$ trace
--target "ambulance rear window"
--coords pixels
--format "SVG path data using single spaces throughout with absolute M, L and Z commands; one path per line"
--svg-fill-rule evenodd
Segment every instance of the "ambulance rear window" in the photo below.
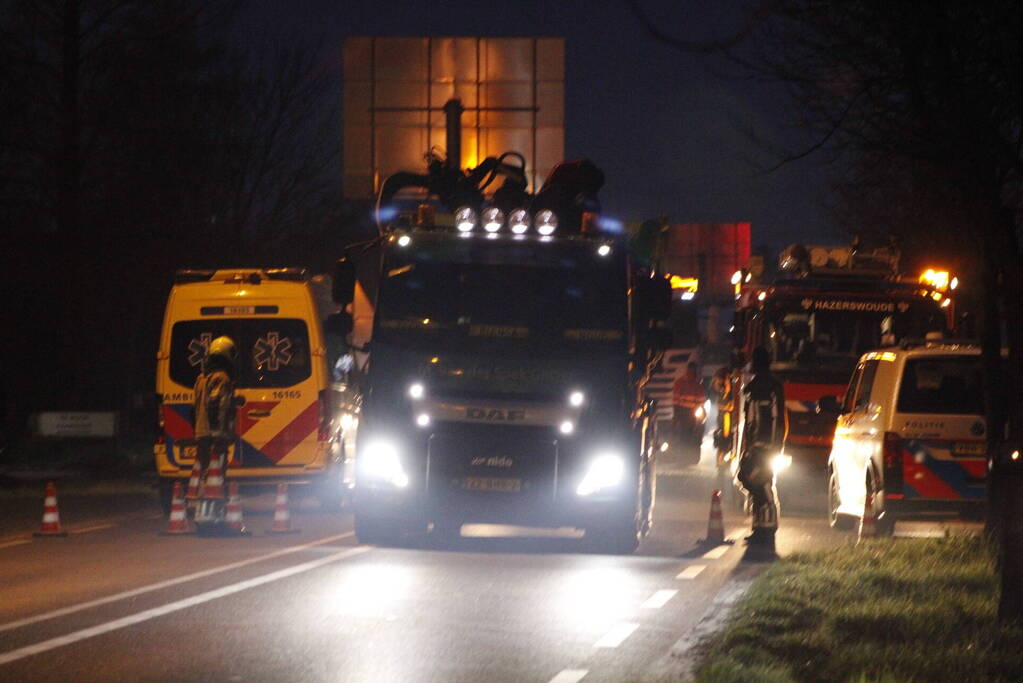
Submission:
M 979 357 L 973 356 L 955 357 L 930 357 L 910 359 L 906 362 L 898 396 L 898 412 L 909 413 L 983 415 L 981 363 Z
M 199 372 L 210 342 L 220 336 L 228 336 L 234 341 L 239 353 L 239 367 L 238 386 L 242 388 L 277 388 L 294 386 L 310 376 L 311 368 L 307 327 L 304 321 L 297 319 L 271 318 L 253 319 L 232 318 L 183 321 L 174 324 L 172 331 L 170 365 L 170 374 L 173 381 L 187 387 L 192 387 Z

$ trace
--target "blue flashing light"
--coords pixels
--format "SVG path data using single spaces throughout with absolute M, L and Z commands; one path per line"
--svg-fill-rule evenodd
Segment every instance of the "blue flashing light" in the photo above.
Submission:
M 604 232 L 612 234 L 621 234 L 624 230 L 624 225 L 622 221 L 608 216 L 602 216 L 597 219 L 598 227 Z

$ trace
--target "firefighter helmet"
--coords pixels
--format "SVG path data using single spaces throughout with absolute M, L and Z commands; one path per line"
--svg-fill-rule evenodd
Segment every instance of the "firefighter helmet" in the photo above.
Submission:
M 210 343 L 207 356 L 208 360 L 219 359 L 227 363 L 233 368 L 236 366 L 237 358 L 237 352 L 236 347 L 232 339 L 226 336 L 220 336 Z

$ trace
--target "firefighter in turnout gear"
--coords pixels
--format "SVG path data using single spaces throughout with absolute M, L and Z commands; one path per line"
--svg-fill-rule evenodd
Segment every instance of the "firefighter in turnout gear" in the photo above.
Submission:
M 237 372 L 237 351 L 234 343 L 229 337 L 221 336 L 210 343 L 203 367 L 196 379 L 194 387 L 194 430 L 197 449 L 196 454 L 202 469 L 202 477 L 204 481 L 213 457 L 218 458 L 222 473 L 226 465 L 227 448 L 236 440 L 235 429 L 236 402 L 235 393 L 235 379 Z
M 738 480 L 749 496 L 752 510 L 752 535 L 746 538 L 749 543 L 773 545 L 778 523 L 779 509 L 775 487 L 771 459 L 782 450 L 787 429 L 787 422 L 783 386 L 770 372 L 770 360 L 767 350 L 758 346 L 752 353 L 751 364 L 753 377 L 744 387 L 742 397 L 743 423 L 742 446 L 737 474 Z

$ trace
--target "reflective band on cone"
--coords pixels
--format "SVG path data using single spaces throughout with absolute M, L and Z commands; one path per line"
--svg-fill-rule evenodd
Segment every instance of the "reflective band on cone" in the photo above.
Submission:
M 186 513 L 186 509 L 184 500 L 181 496 L 181 481 L 175 481 L 173 489 L 171 511 L 166 530 L 160 533 L 163 535 L 179 535 L 191 533 Z
M 289 508 L 287 493 L 287 484 L 281 482 L 277 487 L 274 517 L 272 528 L 266 533 L 273 534 L 280 534 L 295 533 L 300 530 L 291 528 Z
M 225 524 L 225 531 L 227 535 L 248 535 L 249 533 L 244 525 L 241 507 L 238 494 L 238 486 L 236 482 L 229 482 L 229 494 L 226 511 Z
M 218 455 L 215 456 L 211 454 L 210 462 L 206 477 L 205 483 L 200 498 L 207 500 L 220 500 L 224 499 L 224 482 L 222 470 L 222 456 Z
M 876 522 L 874 510 L 874 501 L 872 493 L 867 493 L 865 499 L 864 511 L 859 528 L 858 541 L 863 539 L 876 537 Z
M 46 487 L 44 505 L 44 509 L 41 526 L 39 531 L 33 534 L 37 537 L 64 537 L 68 534 L 61 530 L 57 501 L 57 496 L 54 483 L 49 482 Z
M 712 494 L 710 511 L 707 532 L 706 543 L 713 543 L 720 544 L 724 542 L 724 530 L 721 503 L 721 491 L 716 489 Z
M 194 461 L 185 498 L 187 500 L 197 500 L 200 496 L 199 492 L 201 475 L 201 466 L 198 457 Z

